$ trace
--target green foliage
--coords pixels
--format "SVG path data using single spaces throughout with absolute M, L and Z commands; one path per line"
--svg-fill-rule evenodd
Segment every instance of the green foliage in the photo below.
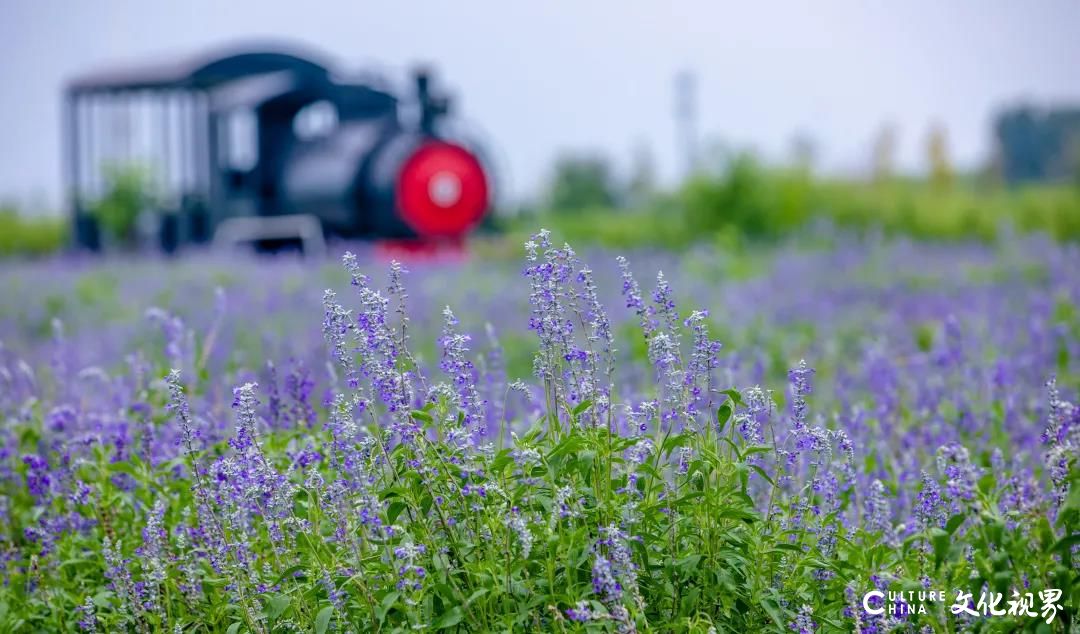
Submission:
M 0 207 L 0 257 L 15 256 L 38 256 L 58 251 L 66 241 L 67 226 L 63 218 L 52 216 L 22 216 L 14 207 Z
M 822 631 L 841 631 L 846 588 L 870 588 L 870 577 L 882 570 L 899 571 L 889 586 L 894 591 L 922 588 L 989 587 L 1003 593 L 1030 578 L 1065 591 L 1064 604 L 1080 600 L 1080 578 L 1069 559 L 1080 537 L 1080 471 L 1072 470 L 1070 493 L 1053 527 L 1040 513 L 1001 515 L 997 499 L 1009 491 L 989 478 L 966 510 L 939 528 L 926 528 L 895 544 L 865 528 L 833 534 L 837 517 L 826 517 L 813 532 L 790 522 L 794 501 L 779 493 L 764 512 L 750 498 L 750 488 L 776 489 L 776 479 L 759 466 L 758 456 L 774 449 L 748 445 L 734 429 L 742 395 L 730 389 L 713 426 L 700 433 L 657 433 L 647 460 L 638 464 L 626 458 L 635 441 L 580 422 L 591 403 L 580 403 L 553 429 L 542 420 L 511 449 L 494 452 L 483 462 L 484 477 L 451 469 L 462 460 L 461 449 L 441 440 L 389 447 L 385 435 L 373 430 L 370 463 L 381 484 L 375 496 L 388 504 L 384 520 L 398 529 L 382 537 L 372 537 L 355 513 L 343 516 L 320 497 L 311 474 L 289 470 L 290 450 L 314 443 L 333 454 L 330 431 L 278 431 L 264 438 L 260 454 L 282 473 L 291 473 L 294 520 L 309 528 L 280 555 L 269 523 L 258 541 L 245 544 L 260 565 L 274 565 L 281 573 L 276 588 L 257 597 L 238 593 L 231 578 L 203 563 L 192 569 L 181 540 L 175 559 L 164 560 L 166 575 L 154 598 L 162 609 L 123 611 L 123 600 L 105 577 L 101 542 L 108 537 L 121 548 L 136 579 L 145 577 L 152 563 L 136 555 L 155 499 L 166 501 L 165 521 L 170 535 L 190 530 L 199 483 L 181 476 L 183 459 L 152 466 L 135 455 L 119 461 L 102 450 L 74 467 L 71 476 L 95 485 L 100 495 L 87 502 L 56 499 L 50 512 L 96 518 L 98 527 L 86 534 L 64 533 L 55 543 L 60 563 L 46 581 L 32 560 L 28 569 L 8 568 L 11 582 L 0 590 L 0 625 L 4 631 L 71 631 L 77 608 L 92 596 L 99 628 L 105 631 L 165 631 L 172 622 L 201 631 L 257 632 L 326 631 L 349 623 L 363 631 L 407 630 L 612 632 L 634 627 L 643 632 L 784 631 L 802 605 L 810 605 Z M 594 618 L 586 627 L 570 621 L 565 614 L 592 594 L 598 526 L 633 526 L 634 538 L 625 542 L 635 565 L 634 582 L 623 579 L 626 596 L 621 602 L 585 601 Z M 402 563 L 391 553 L 410 544 L 444 544 L 423 558 L 427 569 L 417 588 L 392 589 Z M 23 528 L 32 524 L 32 502 L 25 491 L 10 491 L 12 508 L 6 537 L 21 545 Z M 437 437 L 446 437 L 457 424 L 442 401 L 412 414 Z M 534 542 L 527 549 L 508 517 L 534 514 L 548 519 L 545 530 L 528 529 Z M 187 459 L 201 462 L 229 451 L 223 442 Z M 916 618 L 927 624 L 947 622 L 947 604 L 937 604 L 939 612 Z M 361 545 L 351 552 L 332 535 L 341 528 Z M 462 486 L 484 484 L 488 492 L 470 503 Z M 1008 617 L 995 621 L 1003 627 L 1026 627 L 1039 621 Z M 351 600 L 337 607 L 327 593 L 327 582 Z M 682 451 L 693 457 L 680 475 L 672 468 Z M 455 475 L 449 479 L 423 475 L 440 464 Z M 464 505 L 473 509 L 469 517 L 446 516 Z M 206 589 L 195 596 L 185 586 L 195 579 Z M 23 443 L 32 444 L 36 435 L 32 426 L 23 432 Z M 820 530 L 837 544 L 823 552 Z M 323 464 L 319 478 L 342 478 Z M 521 461 L 522 450 L 534 452 L 535 460 Z M 558 497 L 569 488 L 574 498 Z
M 574 243 L 587 244 L 600 244 L 615 247 L 625 247 L 646 245 L 664 248 L 676 248 L 686 245 L 690 240 L 680 220 L 678 210 L 670 210 L 666 213 L 659 212 L 631 210 L 616 212 L 603 208 L 580 209 L 576 213 L 554 214 L 550 215 L 550 222 L 558 227 L 559 234 L 565 236 Z M 507 259 L 514 253 L 509 246 L 520 242 L 528 233 L 528 228 L 536 219 L 523 219 L 517 223 L 512 224 L 502 245 Z M 486 256 L 499 254 L 489 248 L 482 253 Z
M 832 181 L 817 185 L 816 197 L 821 209 L 820 217 L 843 227 L 859 230 L 880 229 L 890 234 L 932 239 L 973 239 L 993 240 L 999 238 L 1002 230 L 1011 227 L 1022 232 L 1042 232 L 1060 240 L 1080 240 L 1080 190 L 1066 187 L 1032 186 L 1013 189 L 995 189 L 979 191 L 964 188 L 936 189 L 923 184 L 898 181 L 869 185 Z
M 601 156 L 583 155 L 567 155 L 559 158 L 556 162 L 550 188 L 548 204 L 550 209 L 561 212 L 578 211 L 589 208 L 612 208 L 616 202 L 616 190 L 609 162 Z
M 702 631 L 721 621 L 738 632 L 783 625 L 784 612 L 770 588 L 772 575 L 784 569 L 801 595 L 813 591 L 808 573 L 817 567 L 811 555 L 791 559 L 783 530 L 757 513 L 745 489 L 754 466 L 749 463 L 756 450 L 732 436 L 681 434 L 658 437 L 659 450 L 642 466 L 628 463 L 623 453 L 634 441 L 614 438 L 605 429 L 581 427 L 576 420 L 590 405 L 575 407 L 560 433 L 546 432 L 540 425 L 526 435 L 517 449 L 535 449 L 538 460 L 524 466 L 505 448 L 486 461 L 487 481 L 503 483 L 473 504 L 474 515 L 460 519 L 490 538 L 481 541 L 447 523 L 435 499 L 461 498 L 463 493 L 447 487 L 453 480 L 424 478 L 414 465 L 449 465 L 461 461 L 460 449 L 436 441 L 410 447 L 378 446 L 387 478 L 378 498 L 389 502 L 385 521 L 400 525 L 396 534 L 366 541 L 358 560 L 328 542 L 301 540 L 286 555 L 290 565 L 279 590 L 253 599 L 226 589 L 233 581 L 205 565 L 192 573 L 208 589 L 192 602 L 180 561 L 165 564 L 170 572 L 156 595 L 166 609 L 126 613 L 116 608 L 122 602 L 105 578 L 100 543 L 109 535 L 130 559 L 137 578 L 146 574 L 150 563 L 134 555 L 154 497 L 167 500 L 166 520 L 171 533 L 191 520 L 180 510 L 194 507 L 197 485 L 190 477 L 176 478 L 179 463 L 149 465 L 135 456 L 117 462 L 101 450 L 96 461 L 80 464 L 72 475 L 101 487 L 99 501 L 82 504 L 57 499 L 53 511 L 96 517 L 100 526 L 89 535 L 63 535 L 56 544 L 62 563 L 48 582 L 34 569 L 13 572 L 15 581 L 0 591 L 0 623 L 4 631 L 71 630 L 76 608 L 92 595 L 103 631 L 163 631 L 171 623 L 186 623 L 203 631 L 327 631 L 332 621 L 365 624 L 364 631 L 396 631 L 424 625 L 433 630 L 474 631 L 512 630 L 613 631 L 627 622 L 662 631 Z M 640 540 L 629 544 L 639 569 L 629 617 L 611 612 L 612 604 L 592 603 L 597 620 L 587 629 L 569 622 L 562 613 L 590 594 L 596 527 L 617 524 L 625 511 L 627 483 L 635 489 Z M 444 552 L 432 554 L 422 590 L 387 591 L 393 584 L 372 581 L 397 577 L 393 548 L 411 543 L 448 545 Z M 297 475 L 294 516 L 311 527 L 310 535 L 332 536 L 335 520 L 325 515 L 329 509 Z M 287 448 L 316 441 L 329 449 L 333 438 L 326 433 L 279 432 L 265 439 L 263 452 L 284 473 L 288 467 Z M 552 519 L 527 552 L 506 520 L 510 507 Z M 353 598 L 344 614 L 331 605 L 320 582 L 327 570 L 354 569 L 357 574 L 334 577 L 334 584 Z M 413 418 L 445 435 L 455 425 L 444 404 L 416 411 Z M 29 496 L 24 492 L 13 494 L 11 537 L 21 544 L 21 528 L 31 524 Z M 690 447 L 699 456 L 672 489 L 665 467 L 680 447 Z M 564 486 L 576 491 L 573 516 L 559 520 L 555 499 Z M 269 532 L 260 543 L 247 544 L 261 561 L 277 561 Z M 350 535 L 363 535 L 364 528 L 355 517 L 345 519 Z M 223 443 L 204 452 L 207 457 L 227 451 Z M 725 423 L 732 413 L 727 404 L 719 410 Z M 30 591 L 41 583 L 49 592 Z
M 815 178 L 805 169 L 765 167 L 748 154 L 738 155 L 717 173 L 702 174 L 689 179 L 675 195 L 650 208 L 632 212 L 613 213 L 598 206 L 571 214 L 556 214 L 549 220 L 559 231 L 579 242 L 590 242 L 619 247 L 651 245 L 675 248 L 718 237 L 730 246 L 745 240 L 771 240 L 792 235 L 803 236 L 807 228 L 817 224 L 855 233 L 880 231 L 886 234 L 936 240 L 999 240 L 1011 231 L 1044 233 L 1058 240 L 1080 240 L 1080 189 L 1068 186 L 1026 186 L 1013 189 L 964 186 L 958 183 L 943 187 L 941 180 L 930 182 L 884 179 L 872 182 Z
M 684 208 L 685 229 L 692 234 L 721 231 L 733 227 L 747 237 L 758 238 L 783 234 L 803 225 L 811 212 L 812 184 L 808 173 L 802 170 L 788 170 L 766 171 L 751 155 L 743 154 L 735 157 L 719 175 L 700 175 L 691 179 L 684 185 L 681 195 Z
M 148 173 L 143 167 L 127 165 L 125 166 L 113 165 L 106 167 L 103 171 L 106 184 L 106 193 L 97 201 L 92 204 L 92 212 L 98 219 L 103 229 L 120 243 L 130 243 L 134 240 L 137 218 L 153 201 Z

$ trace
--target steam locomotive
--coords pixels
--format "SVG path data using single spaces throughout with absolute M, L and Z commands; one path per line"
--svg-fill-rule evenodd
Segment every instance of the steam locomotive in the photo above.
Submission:
M 100 251 L 105 241 L 95 205 L 109 185 L 101 167 L 127 163 L 148 166 L 154 171 L 155 205 L 150 230 L 165 251 L 222 237 L 269 241 L 314 233 L 353 238 L 455 241 L 479 224 L 491 204 L 491 185 L 481 148 L 449 132 L 450 99 L 436 91 L 430 73 L 422 69 L 413 73 L 412 94 L 401 99 L 373 75 L 344 81 L 315 56 L 277 49 L 233 50 L 162 66 L 98 72 L 69 81 L 64 93 L 66 179 L 77 246 Z

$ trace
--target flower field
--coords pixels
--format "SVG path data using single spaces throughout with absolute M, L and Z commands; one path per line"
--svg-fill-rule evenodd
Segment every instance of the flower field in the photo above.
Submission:
M 332 262 L 208 257 L 176 261 L 59 259 L 3 265 L 0 281 L 0 632 L 565 632 L 1066 632 L 1080 629 L 1080 405 L 1080 248 L 1030 235 L 993 245 L 852 238 L 825 250 L 787 245 L 732 255 L 701 247 L 679 252 L 576 251 L 541 231 L 510 259 L 477 258 L 463 263 L 389 263 L 361 250 Z

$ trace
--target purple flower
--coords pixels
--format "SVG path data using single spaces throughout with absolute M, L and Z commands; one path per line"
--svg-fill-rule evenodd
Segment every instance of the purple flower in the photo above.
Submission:
M 918 495 L 918 502 L 915 510 L 915 514 L 922 528 L 935 527 L 944 527 L 946 520 L 946 513 L 938 482 L 924 471 L 922 475 L 922 488 Z
M 194 333 L 186 327 L 182 319 L 158 307 L 154 307 L 146 310 L 146 318 L 160 327 L 165 339 L 165 355 L 169 363 L 175 367 L 191 369 L 194 355 Z
M 574 608 L 569 608 L 564 611 L 568 619 L 575 622 L 582 623 L 588 622 L 594 618 L 592 611 L 587 601 L 579 601 Z
M 811 606 L 804 604 L 800 609 L 794 621 L 789 624 L 790 629 L 798 634 L 813 634 L 818 627 L 813 619 L 813 610 Z
M 621 602 L 626 591 L 637 600 L 638 596 L 637 577 L 637 568 L 632 559 L 628 535 L 613 525 L 600 528 L 600 536 L 593 546 L 594 560 L 592 571 L 593 592 L 610 606 Z
M 345 602 L 349 595 L 344 590 L 338 589 L 329 572 L 324 572 L 320 579 L 320 583 L 327 594 L 327 597 L 339 614 L 346 614 L 346 607 Z
M 97 630 L 97 620 L 95 614 L 95 606 L 91 597 L 88 596 L 82 604 L 76 608 L 76 612 L 80 615 L 77 624 L 80 630 L 89 634 L 96 634 Z
M 971 463 L 968 450 L 958 443 L 949 443 L 938 448 L 937 455 L 938 470 L 946 478 L 946 495 L 953 504 L 952 512 L 959 512 L 962 507 L 974 499 L 976 490 L 976 485 L 979 475 L 979 469 Z
M 448 306 L 443 309 L 444 325 L 439 342 L 442 352 L 441 369 L 451 376 L 453 387 L 457 397 L 457 405 L 463 417 L 463 424 L 475 440 L 485 434 L 483 411 L 486 404 L 480 397 L 476 385 L 476 376 L 472 362 L 466 358 L 469 349 L 468 345 L 471 339 L 468 335 L 457 333 L 455 327 L 459 323 Z
M 886 496 L 885 485 L 879 480 L 875 479 L 871 484 L 865 501 L 864 524 L 867 531 L 887 533 L 891 528 L 891 517 L 890 506 Z
M 22 462 L 28 467 L 26 481 L 27 487 L 31 495 L 40 499 L 45 498 L 51 494 L 53 479 L 49 469 L 48 461 L 40 456 L 33 454 L 28 454 L 23 456 Z
M 802 430 L 806 423 L 807 404 L 805 397 L 812 392 L 812 384 L 811 379 L 814 373 L 813 369 L 808 367 L 805 360 L 800 360 L 798 367 L 789 371 L 789 377 L 792 395 L 792 411 L 793 427 L 797 432 Z

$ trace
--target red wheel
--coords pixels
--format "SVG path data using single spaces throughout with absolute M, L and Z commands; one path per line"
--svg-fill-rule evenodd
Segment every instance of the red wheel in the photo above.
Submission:
M 472 153 L 457 145 L 441 141 L 431 141 L 423 145 L 404 162 L 398 177 L 396 190 L 398 210 L 406 224 L 420 236 L 456 236 L 462 234 L 479 222 L 488 207 L 489 187 L 482 165 Z

